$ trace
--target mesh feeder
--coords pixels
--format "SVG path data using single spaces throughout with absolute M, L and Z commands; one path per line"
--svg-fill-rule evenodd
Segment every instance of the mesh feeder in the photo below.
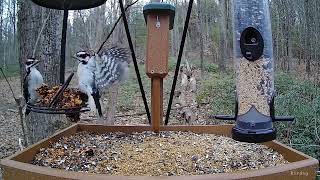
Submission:
M 80 119 L 80 113 L 87 112 L 85 111 L 90 111 L 90 108 L 85 107 L 84 105 L 77 107 L 64 108 L 60 108 L 56 107 L 57 104 L 61 99 L 65 90 L 66 90 L 70 83 L 74 75 L 74 73 L 70 74 L 66 81 L 59 89 L 52 99 L 48 107 L 43 107 L 28 103 L 27 104 L 26 108 L 29 112 L 30 111 L 37 113 L 52 114 L 64 114 L 68 117 L 78 120 Z
M 235 116 L 214 116 L 218 119 L 231 120 L 236 120 L 236 124 L 232 131 L 233 139 L 248 142 L 266 142 L 276 139 L 276 130 L 273 125 L 273 121 L 294 121 L 293 117 L 275 117 L 274 106 L 275 89 L 274 88 L 274 71 L 273 50 L 271 24 L 269 10 L 268 0 L 233 0 L 234 46 L 234 59 L 236 70 L 236 101 Z

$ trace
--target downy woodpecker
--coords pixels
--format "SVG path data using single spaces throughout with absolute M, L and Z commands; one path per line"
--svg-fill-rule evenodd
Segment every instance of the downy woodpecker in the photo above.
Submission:
M 126 49 L 114 47 L 103 51 L 99 54 L 89 51 L 81 51 L 77 53 L 74 57 L 79 61 L 78 69 L 77 70 L 79 90 L 86 94 L 87 94 L 89 98 L 88 103 L 91 110 L 97 109 L 100 118 L 102 117 L 102 113 L 101 106 L 99 100 L 100 96 L 99 94 L 99 90 L 107 89 L 113 85 L 118 83 L 127 79 L 129 70 L 128 65 L 128 54 Z
M 34 103 L 37 101 L 38 97 L 36 90 L 42 86 L 43 82 L 43 78 L 41 74 L 36 68 L 35 66 L 39 63 L 39 61 L 33 58 L 28 58 L 25 64 L 26 72 L 23 83 L 23 89 L 25 101 L 28 103 Z M 30 111 L 26 111 L 27 116 L 29 112 Z

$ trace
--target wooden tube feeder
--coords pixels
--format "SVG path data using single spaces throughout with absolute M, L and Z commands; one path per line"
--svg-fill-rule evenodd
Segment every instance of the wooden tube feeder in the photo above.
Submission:
M 153 2 L 144 6 L 144 14 L 147 25 L 147 41 L 146 64 L 146 73 L 151 79 L 151 121 L 152 129 L 155 133 L 160 131 L 160 127 L 163 123 L 163 78 L 165 78 L 168 73 L 168 67 L 169 45 L 169 30 L 173 28 L 174 19 L 175 13 L 175 8 L 172 4 Z

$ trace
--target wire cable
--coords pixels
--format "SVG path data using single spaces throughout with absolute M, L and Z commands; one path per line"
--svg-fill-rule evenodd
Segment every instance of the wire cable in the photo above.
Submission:
M 175 73 L 172 85 L 169 102 L 168 104 L 166 116 L 165 121 L 165 125 L 168 125 L 169 119 L 170 117 L 170 113 L 172 105 L 174 94 L 176 87 L 177 80 L 179 73 L 181 62 L 182 56 L 183 54 L 186 37 L 189 25 L 190 15 L 191 17 L 192 8 L 194 0 L 190 0 L 189 2 L 188 9 L 184 26 L 183 34 L 182 37 L 179 50 L 178 58 L 176 66 Z
M 123 21 L 126 33 L 127 38 L 131 53 L 134 64 L 135 70 L 137 77 L 140 89 L 144 104 L 148 119 L 150 124 L 151 124 L 151 118 L 149 108 L 146 97 L 144 89 L 141 78 L 135 53 L 133 45 L 129 28 L 127 19 L 125 13 L 125 9 L 122 0 L 119 0 L 120 7 L 122 14 Z

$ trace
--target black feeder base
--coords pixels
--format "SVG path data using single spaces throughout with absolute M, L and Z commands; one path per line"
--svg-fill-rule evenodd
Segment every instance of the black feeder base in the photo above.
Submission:
M 232 130 L 232 138 L 235 140 L 243 142 L 254 143 L 259 143 L 271 141 L 276 139 L 276 130 L 275 128 L 265 131 L 254 132 L 250 132 L 238 129 L 234 127 Z

